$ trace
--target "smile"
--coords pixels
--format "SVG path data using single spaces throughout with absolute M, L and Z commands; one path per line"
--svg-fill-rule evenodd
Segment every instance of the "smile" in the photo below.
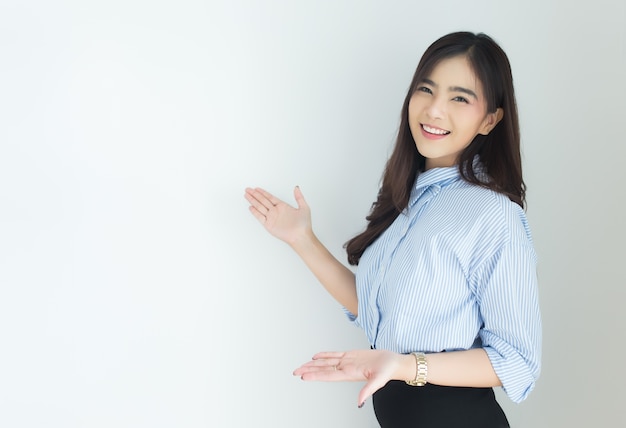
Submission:
M 450 134 L 450 131 L 448 131 L 438 128 L 436 128 L 423 124 L 421 126 L 423 130 L 431 134 L 438 135 L 446 135 Z

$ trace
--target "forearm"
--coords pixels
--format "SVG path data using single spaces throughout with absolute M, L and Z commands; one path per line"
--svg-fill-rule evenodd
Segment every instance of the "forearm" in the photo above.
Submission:
M 357 316 L 358 304 L 356 291 L 355 274 L 335 258 L 311 231 L 296 241 L 288 243 L 305 263 L 315 276 L 330 294 L 336 300 L 349 311 L 353 314 Z
M 426 358 L 428 367 L 427 382 L 433 384 L 444 386 L 473 387 L 492 387 L 501 386 L 501 382 L 495 372 L 487 354 L 482 347 L 464 351 L 446 352 L 426 354 Z M 398 380 L 410 380 L 415 378 L 416 372 L 416 364 L 414 355 L 402 355 L 400 364 L 394 376 Z

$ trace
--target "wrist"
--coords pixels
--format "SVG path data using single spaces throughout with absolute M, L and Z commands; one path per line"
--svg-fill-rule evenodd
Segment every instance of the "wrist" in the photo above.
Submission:
M 428 366 L 425 353 L 420 352 L 413 352 L 410 354 L 414 360 L 415 374 L 414 378 L 405 381 L 408 385 L 412 386 L 421 387 L 427 385 L 428 371 Z
M 415 357 L 411 353 L 407 354 L 399 354 L 400 360 L 395 374 L 393 378 L 394 380 L 407 381 L 411 381 L 415 379 L 416 373 L 416 366 Z
M 295 236 L 290 240 L 286 242 L 292 249 L 298 253 L 305 252 L 315 247 L 317 242 L 319 242 L 316 236 L 311 229 L 306 229 Z

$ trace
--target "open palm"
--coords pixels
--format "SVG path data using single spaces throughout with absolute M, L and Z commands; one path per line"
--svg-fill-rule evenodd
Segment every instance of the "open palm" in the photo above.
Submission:
M 300 238 L 310 233 L 312 229 L 310 208 L 306 202 L 298 186 L 294 190 L 294 196 L 298 207 L 294 207 L 279 199 L 265 190 L 260 188 L 246 188 L 245 193 L 246 200 L 250 203 L 249 210 L 271 235 L 291 245 L 298 241 Z

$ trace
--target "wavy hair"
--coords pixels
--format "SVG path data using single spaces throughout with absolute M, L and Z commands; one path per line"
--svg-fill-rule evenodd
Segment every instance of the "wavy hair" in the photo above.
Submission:
M 350 265 L 357 265 L 363 253 L 392 223 L 407 206 L 412 188 L 419 173 L 424 171 L 426 159 L 417 150 L 408 122 L 408 108 L 410 100 L 419 83 L 430 74 L 439 62 L 445 59 L 461 56 L 466 58 L 483 88 L 488 113 L 493 113 L 499 108 L 503 108 L 504 116 L 488 135 L 479 135 L 460 153 L 458 166 L 462 178 L 471 183 L 488 188 L 505 195 L 524 209 L 526 187 L 522 177 L 519 123 L 510 64 L 506 54 L 494 40 L 483 33 L 456 32 L 444 36 L 430 45 L 424 53 L 417 67 L 402 107 L 400 126 L 393 151 L 386 164 L 377 198 L 366 218 L 368 223 L 365 230 L 344 244 Z M 490 180 L 485 181 L 478 178 L 472 167 L 472 161 L 478 155 Z

